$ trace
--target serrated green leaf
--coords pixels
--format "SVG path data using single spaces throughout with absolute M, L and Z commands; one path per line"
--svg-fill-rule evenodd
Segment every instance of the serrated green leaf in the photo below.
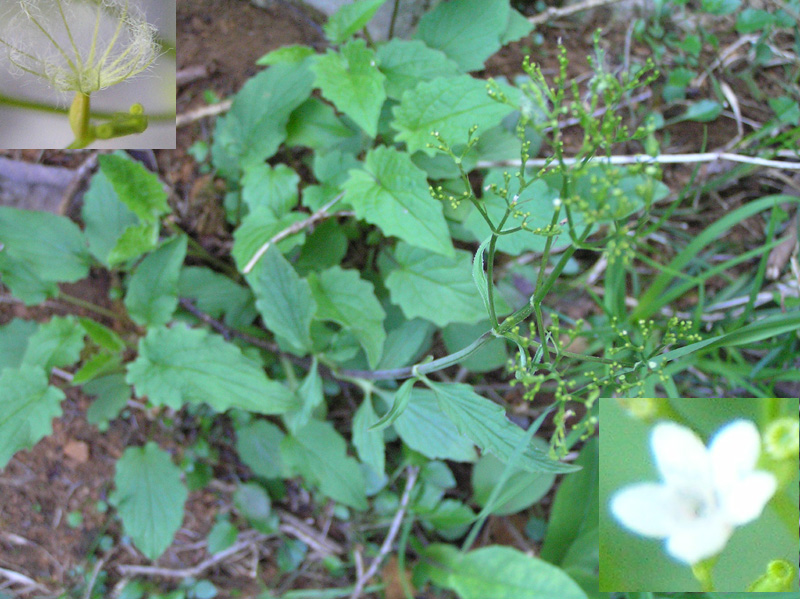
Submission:
M 91 340 L 97 345 L 103 349 L 113 352 L 122 352 L 126 347 L 125 343 L 117 333 L 104 325 L 90 318 L 83 317 L 79 317 L 78 321 Z
M 366 353 L 370 367 L 374 368 L 380 358 L 386 334 L 383 327 L 383 322 L 385 315 L 383 308 L 375 297 L 372 284 L 361 279 L 355 270 L 344 270 L 336 266 L 321 273 L 310 273 L 308 279 L 317 307 L 316 319 L 322 321 L 331 321 L 346 327 L 356 337 Z
M 242 198 L 251 211 L 262 207 L 268 209 L 276 219 L 281 217 L 292 210 L 298 204 L 298 187 L 300 179 L 296 172 L 284 164 L 273 166 L 266 164 L 258 164 L 247 169 L 242 178 Z
M 718 16 L 730 14 L 736 11 L 741 6 L 741 0 L 702 0 L 701 5 L 701 10 Z
M 178 287 L 180 297 L 193 299 L 199 309 L 214 318 L 223 318 L 226 324 L 235 328 L 239 328 L 249 325 L 255 318 L 257 314 L 253 295 L 248 288 L 236 283 L 228 277 L 224 275 L 205 267 L 184 267 L 180 274 Z
M 117 417 L 127 404 L 132 395 L 130 386 L 126 383 L 124 374 L 119 373 L 100 377 L 92 380 L 83 385 L 83 390 L 87 395 L 96 396 L 87 412 L 87 422 L 96 426 L 102 431 L 107 429 L 109 421 Z
M 355 155 L 337 150 L 329 151 L 315 154 L 312 166 L 316 179 L 327 186 L 338 188 L 342 186 L 348 178 L 350 170 L 361 168 L 362 163 L 357 159 Z M 337 205 L 337 210 L 338 208 L 342 205 Z
M 45 212 L 23 210 L 7 207 L 0 207 L 0 277 L 14 295 L 29 304 L 39 303 L 58 292 L 54 282 L 74 282 L 87 276 L 90 260 L 83 235 L 77 225 L 65 217 Z
M 314 49 L 307 46 L 295 44 L 296 45 L 283 46 L 264 55 L 256 61 L 256 65 L 266 66 L 284 63 L 297 65 L 301 63 L 307 58 L 315 54 Z
M 440 408 L 456 425 L 459 431 L 470 439 L 485 452 L 490 452 L 503 461 L 509 461 L 517 445 L 524 442 L 525 431 L 508 420 L 502 407 L 475 393 L 470 385 L 427 382 L 428 386 L 435 392 Z M 559 473 L 577 471 L 578 467 L 553 460 L 548 457 L 547 453 L 529 446 L 524 451 L 518 462 L 519 467 L 530 472 L 544 472 Z
M 425 349 L 430 346 L 431 340 L 435 327 L 428 321 L 421 319 L 404 320 L 398 327 L 388 332 L 380 361 L 376 368 L 385 369 L 403 367 L 411 364 L 424 353 Z
M 788 124 L 796 126 L 800 125 L 800 105 L 789 96 L 780 96 L 776 98 L 768 98 L 769 107 L 775 112 L 776 116 L 781 123 Z
M 181 323 L 171 328 L 158 327 L 150 329 L 145 337 L 139 340 L 139 357 L 128 365 L 126 380 L 135 387 L 138 396 L 147 396 L 153 405 L 166 405 L 178 410 L 186 403 L 206 403 L 219 412 L 223 412 L 230 408 L 238 408 L 262 414 L 281 414 L 291 408 L 294 402 L 290 392 L 284 385 L 268 379 L 260 365 L 244 355 L 238 347 L 225 341 L 220 336 L 201 329 L 190 329 Z
M 410 154 L 420 150 L 433 157 L 437 150 L 427 145 L 436 142 L 430 133 L 437 132 L 452 147 L 467 143 L 469 129 L 474 125 L 480 125 L 482 131 L 492 128 L 513 111 L 512 107 L 493 100 L 487 93 L 487 83 L 463 74 L 457 77 L 441 77 L 421 83 L 413 90 L 403 93 L 400 104 L 393 108 L 394 118 L 390 125 L 398 132 L 397 141 L 405 141 Z M 508 86 L 500 86 L 513 102 L 519 99 L 519 91 Z
M 429 390 L 412 388 L 411 393 L 411 400 L 394 423 L 394 428 L 405 444 L 412 449 L 432 459 L 447 459 L 460 462 L 471 462 L 477 459 L 474 443 L 459 431 L 453 421 L 444 414 L 433 392 Z
M 356 0 L 348 4 L 344 4 L 331 16 L 323 27 L 327 38 L 333 44 L 340 44 L 360 30 L 371 20 L 377 10 L 384 4 L 386 0 Z
M 167 195 L 157 176 L 149 171 L 142 164 L 113 154 L 99 156 L 98 161 L 101 170 L 115 191 L 118 199 L 128 207 L 138 218 L 143 223 L 151 223 L 158 222 L 159 218 L 170 211 L 167 201 Z
M 408 319 L 416 317 L 424 318 L 442 327 L 452 322 L 474 323 L 486 317 L 486 313 L 470 275 L 471 254 L 462 250 L 456 250 L 454 258 L 449 258 L 402 242 L 397 244 L 393 257 L 398 266 L 385 278 L 385 283 L 391 294 L 392 302 L 400 306 Z
M 534 28 L 533 24 L 516 10 L 512 8 L 508 13 L 508 22 L 505 30 L 501 35 L 500 40 L 500 44 L 504 46 L 508 44 L 519 40 L 529 35 Z
M 722 111 L 722 107 L 720 103 L 714 100 L 704 99 L 690 105 L 687 109 L 684 114 L 679 117 L 680 120 L 686 120 L 700 122 L 710 122 L 717 118 Z
M 314 410 L 324 402 L 324 397 L 322 379 L 319 373 L 317 363 L 315 358 L 312 365 L 302 383 L 297 389 L 295 393 L 298 400 L 298 408 L 283 415 L 283 419 L 290 433 L 295 434 L 309 422 Z
M 395 38 L 378 48 L 377 55 L 380 70 L 386 77 L 386 92 L 388 97 L 399 100 L 405 90 L 413 90 L 420 82 L 442 77 L 451 77 L 461 74 L 459 66 L 442 52 L 427 46 L 421 41 Z
M 165 324 L 170 321 L 178 304 L 178 283 L 180 270 L 186 255 L 187 239 L 184 234 L 171 239 L 141 261 L 129 280 L 124 302 L 132 319 L 138 324 L 145 326 L 157 326 Z
M 228 519 L 217 521 L 212 527 L 207 536 L 207 550 L 211 556 L 233 545 L 236 540 L 238 534 L 238 530 Z
M 34 272 L 41 280 L 73 283 L 85 277 L 89 272 L 89 256 L 83 236 L 77 225 L 67 218 L 46 212 L 38 212 L 0 206 L 0 241 L 4 245 L 0 255 L 0 267 L 5 266 L 7 260 L 23 264 Z
M 356 460 L 347 456 L 345 441 L 330 423 L 312 420 L 294 436 L 287 436 L 281 443 L 281 456 L 291 473 L 303 476 L 309 483 L 319 486 L 321 492 L 334 500 L 359 510 L 366 510 L 368 506 L 365 493 L 365 480 Z
M 159 229 L 160 227 L 158 222 L 144 223 L 129 226 L 125 229 L 117 240 L 116 244 L 110 252 L 106 259 L 109 266 L 113 267 L 119 264 L 138 257 L 145 253 L 155 249 L 158 242 Z
M 213 163 L 220 173 L 229 180 L 238 180 L 241 170 L 263 162 L 274 154 L 286 136 L 286 124 L 292 111 L 305 101 L 311 93 L 313 82 L 313 75 L 304 62 L 300 64 L 279 64 L 272 66 L 248 80 L 234 98 L 232 106 L 228 114 L 218 120 L 212 151 Z
M 5 368 L 16 368 L 21 365 L 23 356 L 26 350 L 29 338 L 37 331 L 39 325 L 35 321 L 16 318 L 8 323 L 0 327 L 0 373 Z
M 94 379 L 101 375 L 110 373 L 117 370 L 121 364 L 121 355 L 106 353 L 101 351 L 92 355 L 84 360 L 80 368 L 74 373 L 71 383 L 77 385 L 85 383 Z
M 48 385 L 48 377 L 42 367 L 22 366 L 18 368 L 5 368 L 0 375 L 0 469 L 4 468 L 13 455 L 19 450 L 31 448 L 44 437 L 52 434 L 52 420 L 62 414 L 60 403 L 65 397 L 64 393 L 58 388 Z
M 261 485 L 256 482 L 248 482 L 239 485 L 233 495 L 233 503 L 236 508 L 256 530 L 265 533 L 272 532 L 270 524 L 272 509 L 271 499 L 266 491 Z
M 510 9 L 508 0 L 461 0 L 457 2 L 442 2 L 420 19 L 415 37 L 422 40 L 430 47 L 440 50 L 459 65 L 463 71 L 473 71 L 482 69 L 485 61 L 501 47 L 500 38 L 507 29 Z
M 38 330 L 30 337 L 22 359 L 23 365 L 43 368 L 47 372 L 56 367 L 71 365 L 78 361 L 80 357 L 80 353 L 84 346 L 84 339 L 85 331 L 81 325 L 72 315 L 65 317 L 53 316 L 49 322 L 39 325 Z
M 152 440 L 142 447 L 129 447 L 117 462 L 115 478 L 116 491 L 114 501 L 126 534 L 130 536 L 137 548 L 149 559 L 155 560 L 168 548 L 180 526 L 183 518 L 183 509 L 188 493 L 181 479 L 180 469 L 173 464 L 168 453 L 160 449 Z
M 367 394 L 362 401 L 353 418 L 352 441 L 360 460 L 371 467 L 378 474 L 383 476 L 385 469 L 385 446 L 382 432 L 376 429 L 378 418 L 374 410 L 371 397 Z
M 231 252 L 239 271 L 243 272 L 244 268 L 264 243 L 269 242 L 272 237 L 297 222 L 306 218 L 307 214 L 300 212 L 290 212 L 277 220 L 270 210 L 263 207 L 248 213 L 234 233 L 234 244 Z M 279 242 L 277 246 L 283 253 L 305 241 L 305 232 L 299 232 Z
M 282 472 L 282 465 L 280 453 L 280 444 L 285 435 L 283 431 L 276 425 L 266 420 L 256 420 L 236 429 L 236 448 L 241 459 L 256 475 L 268 479 L 280 478 Z
M 332 148 L 338 148 L 349 153 L 358 153 L 362 145 L 362 141 L 366 141 L 366 135 L 347 126 L 336 114 L 335 110 L 328 104 L 316 98 L 312 97 L 298 107 L 292 114 L 286 128 L 287 135 L 286 144 L 290 146 L 304 146 L 323 152 Z
M 442 499 L 433 510 L 419 515 L 424 525 L 432 527 L 442 538 L 450 540 L 455 540 L 464 535 L 468 528 L 469 524 L 475 520 L 475 513 L 467 506 L 460 501 L 452 499 Z
M 330 49 L 325 55 L 320 55 L 311 67 L 316 75 L 316 86 L 320 88 L 323 96 L 334 104 L 336 108 L 351 118 L 373 139 L 377 134 L 377 127 L 382 105 L 386 98 L 384 87 L 385 76 L 378 70 L 375 53 L 367 47 L 365 40 L 355 39 L 342 46 L 339 52 Z
M 275 246 L 271 246 L 258 262 L 251 273 L 246 278 L 256 297 L 256 306 L 268 329 L 287 340 L 295 349 L 296 353 L 303 354 L 311 351 L 310 325 L 316 311 L 316 305 L 308 282 L 300 278 L 294 269 Z
M 297 271 L 302 275 L 310 271 L 321 271 L 341 263 L 346 254 L 349 242 L 341 226 L 336 219 L 327 219 L 316 226 L 306 240 L 294 265 Z
M 489 546 L 463 554 L 453 550 L 449 546 L 431 545 L 425 549 L 424 558 L 429 558 L 436 563 L 435 567 L 439 570 L 433 581 L 457 592 L 461 599 L 540 599 L 544 597 L 557 597 L 561 599 L 587 599 L 585 592 L 562 570 L 546 562 L 506 546 Z
M 108 259 L 112 251 L 117 245 L 120 238 L 128 227 L 139 224 L 139 220 L 135 213 L 120 201 L 116 191 L 111 183 L 102 170 L 98 170 L 91 180 L 83 200 L 82 219 L 85 225 L 84 232 L 91 254 L 107 267 L 114 266 Z
M 344 199 L 354 207 L 356 216 L 380 227 L 386 235 L 395 235 L 413 246 L 422 247 L 447 256 L 453 256 L 454 252 L 448 229 L 443 214 L 441 203 L 431 197 L 425 173 L 414 165 L 409 155 L 389 147 L 381 146 L 369 152 L 365 159 L 363 170 L 351 170 L 349 178 L 344 186 L 345 194 Z
M 385 414 L 369 426 L 369 431 L 379 431 L 393 424 L 406 408 L 411 398 L 411 391 L 416 379 L 411 378 L 405 381 L 395 393 L 391 408 Z

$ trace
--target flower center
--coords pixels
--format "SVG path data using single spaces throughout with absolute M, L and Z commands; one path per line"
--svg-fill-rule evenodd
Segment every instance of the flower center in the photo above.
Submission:
M 683 503 L 688 519 L 693 520 L 704 519 L 717 510 L 718 505 L 718 501 L 715 493 L 710 491 L 705 493 L 700 489 L 684 489 L 679 492 L 679 496 Z

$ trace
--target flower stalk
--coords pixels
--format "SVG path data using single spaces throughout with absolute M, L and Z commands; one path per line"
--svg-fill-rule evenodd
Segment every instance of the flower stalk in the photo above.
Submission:
M 69 111 L 69 119 L 72 130 L 77 140 L 87 139 L 89 135 L 90 99 L 90 95 L 82 92 L 76 92 Z

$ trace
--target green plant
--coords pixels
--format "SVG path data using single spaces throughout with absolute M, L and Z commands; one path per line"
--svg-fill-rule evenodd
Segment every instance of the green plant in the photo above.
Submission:
M 228 413 L 239 454 L 256 479 L 235 486 L 234 513 L 263 534 L 277 534 L 284 479 L 302 478 L 318 504 L 330 499 L 372 554 L 369 568 L 359 568 L 352 594 L 363 591 L 396 540 L 401 569 L 408 549 L 419 556 L 414 582 L 452 589 L 463 597 L 493 596 L 597 596 L 597 502 L 583 500 L 596 492 L 598 397 L 616 395 L 678 396 L 701 358 L 764 342 L 774 360 L 789 359 L 800 315 L 778 311 L 756 320 L 752 300 L 738 321 L 703 331 L 701 308 L 687 318 L 662 312 L 672 301 L 698 289 L 702 300 L 706 280 L 746 259 L 765 256 L 791 196 L 767 196 L 726 214 L 677 251 L 667 266 L 659 261 L 649 239 L 669 222 L 689 193 L 673 198 L 661 179 L 655 123 L 626 128 L 618 105 L 657 76 L 650 63 L 613 75 L 597 36 L 588 85 L 569 80 L 563 47 L 553 81 L 527 59 L 519 81 L 483 81 L 470 76 L 501 46 L 530 32 L 531 26 L 505 0 L 445 2 L 422 18 L 416 39 L 375 44 L 355 37 L 382 2 L 359 0 L 334 15 L 325 28 L 331 46 L 322 55 L 305 46 L 282 47 L 258 61 L 269 67 L 248 81 L 219 120 L 210 150 L 211 165 L 226 182 L 225 215 L 234 235 L 230 255 L 212 255 L 177 225 L 159 178 L 122 154 L 102 155 L 82 207 L 83 230 L 66 218 L 0 207 L 0 276 L 12 294 L 29 306 L 53 298 L 76 305 L 95 317 L 56 317 L 40 325 L 17 319 L 0 329 L 0 413 L 0 465 L 49 434 L 64 395 L 52 374 L 96 397 L 87 418 L 101 427 L 122 412 L 133 393 L 166 424 L 181 410 L 197 418 L 206 435 L 213 414 Z M 113 504 L 135 546 L 151 560 L 165 552 L 181 522 L 188 488 L 207 483 L 212 441 L 178 449 L 176 459 L 150 437 L 143 445 L 128 447 L 117 463 Z M 546 493 L 557 473 L 569 473 L 557 492 L 540 559 L 505 546 L 471 547 L 488 516 L 529 505 L 519 494 Z M 493 369 L 507 364 L 512 386 L 522 385 L 524 399 L 548 404 L 526 430 L 508 420 L 503 406 L 484 397 L 464 376 Z M 769 242 L 722 264 L 707 264 L 703 255 L 731 226 L 767 212 Z M 84 279 L 92 266 L 112 272 L 114 307 L 93 306 L 64 292 L 57 284 Z M 493 475 L 476 468 L 473 501 L 447 496 L 456 479 L 447 462 L 476 462 L 478 446 Z M 596 309 L 584 321 L 568 317 L 553 299 L 584 283 Z M 222 520 L 211 531 L 208 548 L 221 551 L 234 543 L 237 520 Z M 349 439 L 329 412 L 344 392 L 353 403 Z M 615 165 L 611 154 L 622 144 L 641 144 L 649 151 L 630 166 Z M 389 534 L 378 547 L 361 527 L 373 515 L 390 517 Z M 424 546 L 411 536 L 413 522 L 442 539 L 465 538 L 461 550 L 440 542 Z M 290 573 L 305 555 L 298 543 L 284 542 L 279 567 Z M 604 269 L 597 287 L 575 258 L 592 255 Z M 578 125 L 579 141 L 568 148 L 562 128 L 568 118 Z M 547 441 L 533 438 L 550 414 L 555 428 Z M 635 260 L 654 270 L 646 280 L 632 266 Z M 629 286 L 641 293 L 638 305 L 628 306 Z M 441 373 L 461 364 L 464 372 L 452 377 Z M 436 334 L 445 350 L 432 350 Z M 386 451 L 398 439 L 404 450 Z M 120 115 L 117 128 L 133 126 Z

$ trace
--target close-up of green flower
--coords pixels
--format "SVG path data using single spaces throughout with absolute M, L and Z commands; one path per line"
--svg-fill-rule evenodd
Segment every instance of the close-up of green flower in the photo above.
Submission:
M 7 50 L 8 59 L 13 67 L 44 79 L 59 91 L 89 94 L 114 85 L 141 72 L 150 66 L 159 53 L 155 38 L 156 31 L 127 0 L 17 0 L 5 17 L 0 42 Z
M 96 139 L 120 136 L 143 131 L 147 125 L 146 116 L 140 115 L 135 125 L 108 132 L 109 125 L 113 128 L 117 119 L 96 128 L 90 123 L 90 94 L 118 84 L 148 69 L 159 56 L 159 46 L 156 40 L 156 28 L 147 22 L 142 11 L 128 0 L 15 0 L 4 7 L 0 21 L 0 48 L 5 49 L 4 58 L 12 73 L 31 75 L 44 81 L 57 92 L 74 94 L 69 114 L 71 127 L 76 139 L 70 147 L 85 147 Z M 129 114 L 139 114 L 137 108 Z

